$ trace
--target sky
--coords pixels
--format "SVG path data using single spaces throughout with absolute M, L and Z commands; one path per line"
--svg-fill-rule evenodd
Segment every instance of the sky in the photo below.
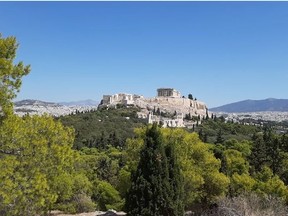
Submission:
M 0 30 L 2 37 L 15 36 L 19 44 L 15 63 L 20 61 L 31 65 L 31 73 L 24 78 L 21 90 L 15 100 L 35 99 L 53 102 L 74 101 L 88 99 L 100 101 L 103 94 L 113 94 L 122 92 L 139 94 L 148 97 L 156 96 L 156 89 L 162 87 L 176 88 L 186 97 L 190 93 L 199 100 L 205 102 L 209 108 L 247 99 L 288 98 L 288 2 L 0 2 Z

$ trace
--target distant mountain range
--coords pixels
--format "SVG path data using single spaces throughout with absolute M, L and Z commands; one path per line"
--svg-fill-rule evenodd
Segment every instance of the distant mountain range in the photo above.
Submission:
M 33 106 L 31 105 L 36 106 L 60 106 L 59 104 L 52 102 L 46 102 L 38 100 L 27 99 L 25 100 L 17 101 L 13 104 L 17 107 L 22 106 L 26 106 L 28 105 Z
M 94 100 L 89 99 L 87 100 L 76 101 L 68 102 L 59 102 L 59 104 L 67 106 L 98 106 L 99 102 L 98 101 L 94 101 Z
M 287 111 L 288 113 L 288 99 L 283 99 L 267 98 L 269 99 L 259 100 L 246 100 L 229 104 L 209 109 L 210 111 L 215 112 L 225 112 L 229 113 L 246 112 L 252 112 L 271 111 L 275 111 L 282 112 Z
M 25 100 L 17 101 L 14 103 L 16 107 L 17 106 L 29 105 L 42 106 L 63 106 L 61 105 L 68 106 L 98 106 L 99 102 L 98 101 L 90 100 L 91 99 L 78 101 L 66 102 L 57 102 L 59 103 L 51 102 L 46 102 L 38 100 L 28 99 Z

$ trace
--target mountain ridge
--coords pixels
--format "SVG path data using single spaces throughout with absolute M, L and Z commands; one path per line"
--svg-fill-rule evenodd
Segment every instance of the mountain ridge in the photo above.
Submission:
M 240 112 L 253 112 L 276 111 L 281 112 L 288 111 L 288 99 L 286 99 L 266 98 L 268 99 L 256 100 L 249 99 L 236 102 L 209 109 L 210 111 L 217 112 L 226 112 L 230 113 L 235 112 L 235 113 Z
M 14 105 L 17 106 L 32 105 L 40 105 L 47 106 L 45 105 L 56 106 L 61 106 L 61 104 L 53 102 L 48 102 L 39 100 L 31 99 L 26 99 L 22 100 L 14 102 Z
M 67 102 L 59 102 L 57 103 L 62 105 L 69 106 L 76 106 L 74 105 L 79 106 L 97 106 L 99 103 L 99 101 L 97 101 L 90 99 L 86 99 L 88 100 L 71 101 Z

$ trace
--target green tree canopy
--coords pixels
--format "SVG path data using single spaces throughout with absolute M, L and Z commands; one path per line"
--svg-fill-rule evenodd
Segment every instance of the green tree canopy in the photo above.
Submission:
M 65 127 L 60 123 L 55 121 L 50 117 L 41 117 L 37 116 L 21 118 L 15 115 L 11 115 L 3 120 L 0 130 L 0 141 L 1 145 L 0 152 L 0 209 L 1 215 L 33 215 L 48 209 L 52 204 L 56 202 L 60 195 L 56 184 L 58 177 L 66 173 L 70 175 L 73 171 L 73 163 L 77 155 L 71 148 L 73 144 L 73 130 Z
M 0 110 L 2 115 L 7 115 L 13 113 L 13 106 L 12 99 L 16 97 L 16 92 L 18 92 L 21 86 L 22 81 L 21 80 L 23 76 L 27 75 L 30 71 L 30 66 L 24 66 L 23 62 L 20 62 L 14 65 L 14 61 L 16 57 L 16 53 L 18 46 L 18 44 L 15 37 L 11 37 L 3 38 L 0 32 Z
M 166 148 L 164 147 L 162 134 L 155 123 L 152 127 L 147 129 L 145 138 L 144 147 L 140 155 L 140 160 L 136 172 L 132 174 L 132 182 L 131 187 L 127 195 L 126 206 L 128 215 L 141 215 L 146 216 L 155 215 L 183 215 L 184 211 L 182 200 L 182 188 L 180 171 L 172 148 L 167 146 Z
M 90 188 L 90 184 L 87 178 L 80 172 L 75 170 L 79 158 L 77 153 L 72 148 L 74 137 L 74 130 L 70 128 L 63 126 L 60 122 L 56 122 L 52 117 L 44 116 L 26 116 L 21 118 L 13 114 L 13 104 L 12 100 L 21 87 L 21 80 L 23 76 L 28 74 L 30 70 L 30 66 L 24 66 L 21 61 L 14 66 L 14 62 L 18 45 L 15 37 L 2 38 L 0 33 L 0 112 L 1 116 L 0 135 L 0 215 L 11 215 L 15 216 L 22 215 L 37 215 L 48 211 L 56 204 L 67 201 L 74 202 L 77 209 L 74 211 L 80 211 L 85 208 L 79 200 L 85 200 L 86 204 L 90 204 L 88 195 Z
M 189 94 L 188 95 L 188 99 L 193 100 L 193 97 L 191 93 Z

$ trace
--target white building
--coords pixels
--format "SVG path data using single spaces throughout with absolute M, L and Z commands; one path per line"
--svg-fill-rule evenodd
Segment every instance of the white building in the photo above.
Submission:
M 161 116 L 157 116 L 153 115 L 154 114 L 150 112 L 148 115 L 148 123 L 151 124 L 155 123 L 160 124 L 165 128 L 168 127 L 185 127 L 183 120 L 183 114 L 179 114 L 174 118 L 176 119 L 166 118 L 165 118 Z

